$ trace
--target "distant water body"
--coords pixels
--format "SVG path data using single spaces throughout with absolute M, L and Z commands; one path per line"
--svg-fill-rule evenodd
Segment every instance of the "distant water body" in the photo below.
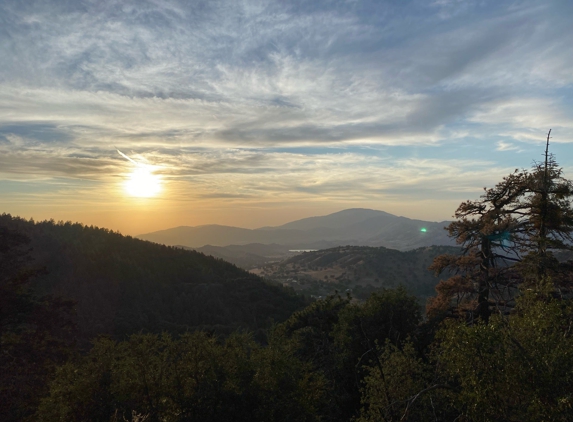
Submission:
M 316 249 L 298 249 L 294 250 L 289 250 L 289 252 L 301 253 L 304 252 L 313 252 L 318 250 Z

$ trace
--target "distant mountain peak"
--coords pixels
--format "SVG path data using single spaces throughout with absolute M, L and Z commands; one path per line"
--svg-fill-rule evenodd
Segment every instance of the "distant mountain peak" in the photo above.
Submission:
M 220 246 L 254 244 L 275 244 L 288 246 L 292 249 L 319 249 L 339 245 L 382 246 L 402 250 L 432 245 L 454 245 L 443 228 L 445 222 L 438 223 L 420 220 L 415 220 L 391 214 L 384 211 L 362 208 L 350 208 L 326 215 L 304 218 L 275 227 L 263 227 L 256 229 L 250 229 L 213 224 L 194 227 L 182 227 L 164 230 L 137 236 L 142 239 L 170 245 L 183 245 L 195 248 L 207 245 Z

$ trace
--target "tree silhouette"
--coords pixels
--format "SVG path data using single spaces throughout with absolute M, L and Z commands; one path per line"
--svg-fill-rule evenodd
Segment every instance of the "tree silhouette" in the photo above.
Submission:
M 43 269 L 30 268 L 30 251 L 28 247 L 29 239 L 23 234 L 5 227 L 0 227 L 0 374 L 0 420 L 5 421 L 20 421 L 30 417 L 43 394 L 47 393 L 47 381 L 54 372 L 56 365 L 63 363 L 74 350 L 75 321 L 72 302 L 48 296 L 38 297 L 32 293 L 31 284 L 37 275 L 43 273 Z

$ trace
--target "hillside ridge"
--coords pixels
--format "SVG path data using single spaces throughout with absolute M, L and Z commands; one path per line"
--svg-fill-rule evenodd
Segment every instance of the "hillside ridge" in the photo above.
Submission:
M 100 334 L 110 335 L 119 339 L 136 332 L 166 332 L 178 333 L 199 328 L 227 334 L 238 328 L 254 330 L 266 327 L 270 320 L 281 321 L 306 304 L 304 298 L 295 295 L 291 290 L 272 284 L 229 263 L 198 252 L 148 242 L 105 229 L 69 223 L 56 223 L 52 221 L 34 222 L 5 214 L 0 216 L 0 226 L 23 234 L 30 239 L 31 268 L 46 268 L 47 272 L 33 280 L 35 292 L 69 298 L 75 301 L 81 341 L 86 341 Z

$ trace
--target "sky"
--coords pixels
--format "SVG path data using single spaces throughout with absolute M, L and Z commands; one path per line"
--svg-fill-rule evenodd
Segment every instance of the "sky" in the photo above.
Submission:
M 552 129 L 551 149 L 569 179 L 573 174 L 573 0 L 485 0 L 267 1 L 65 0 L 22 1 L 0 0 L 0 212 L 38 220 L 77 221 L 134 235 L 182 225 L 223 224 L 250 228 L 282 224 L 297 219 L 352 208 L 373 208 L 408 217 L 434 221 L 450 220 L 460 202 L 475 198 L 517 168 L 528 168 L 542 156 L 547 130 Z

